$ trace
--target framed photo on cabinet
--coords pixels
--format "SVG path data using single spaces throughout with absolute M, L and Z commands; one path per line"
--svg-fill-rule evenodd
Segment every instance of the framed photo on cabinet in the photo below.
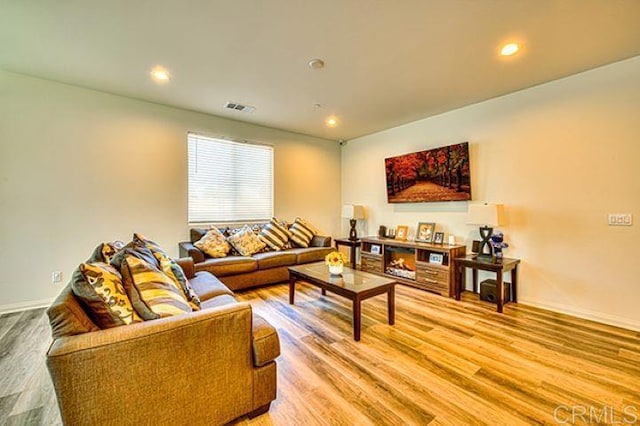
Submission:
M 419 222 L 417 228 L 417 233 L 416 231 L 415 241 L 429 243 L 431 243 L 434 237 L 435 223 Z

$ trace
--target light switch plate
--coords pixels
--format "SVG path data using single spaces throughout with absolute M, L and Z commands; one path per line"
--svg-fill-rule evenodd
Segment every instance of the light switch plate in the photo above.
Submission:
M 608 214 L 608 226 L 632 226 L 633 222 L 631 213 L 627 213 L 623 214 Z

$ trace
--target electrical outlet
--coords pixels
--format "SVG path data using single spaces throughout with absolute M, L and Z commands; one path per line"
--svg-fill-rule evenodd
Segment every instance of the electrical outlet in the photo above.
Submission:
M 58 283 L 62 281 L 63 279 L 63 273 L 60 271 L 54 271 L 52 274 L 52 282 L 54 283 Z
M 633 222 L 631 213 L 624 214 L 608 214 L 608 226 L 632 226 Z

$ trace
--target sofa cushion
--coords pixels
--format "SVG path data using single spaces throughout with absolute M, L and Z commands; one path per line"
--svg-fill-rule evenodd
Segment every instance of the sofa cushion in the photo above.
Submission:
M 71 282 L 71 288 L 74 294 L 85 308 L 88 315 L 98 327 L 105 329 L 142 321 L 135 311 L 123 285 L 121 275 L 114 267 L 103 262 L 94 263 L 82 263 L 74 273 Z
M 275 328 L 265 320 L 254 312 L 252 315 L 252 347 L 254 366 L 259 367 L 264 365 L 276 359 L 280 354 L 280 347 L 278 335 Z
M 335 250 L 330 247 L 310 247 L 308 248 L 299 248 L 287 250 L 287 252 L 295 253 L 297 257 L 297 264 L 311 263 L 312 262 L 323 261 L 326 255 Z
M 194 277 L 190 281 L 195 291 L 199 296 L 202 301 L 205 301 L 221 294 L 233 295 L 232 291 L 226 287 L 223 283 L 210 273 L 205 271 L 201 271 L 196 273 Z
M 194 243 L 194 246 L 213 258 L 217 258 L 226 257 L 231 248 L 230 244 L 226 240 L 225 236 L 216 228 L 212 227 L 203 237 Z
M 280 224 L 275 217 L 262 228 L 259 234 L 259 238 L 268 246 L 272 249 L 278 251 L 283 249 L 288 242 L 291 234 L 285 225 Z
M 274 267 L 287 266 L 295 265 L 297 261 L 297 253 L 291 253 L 289 250 L 281 252 L 273 252 L 259 253 L 252 256 L 253 258 L 257 260 L 259 270 L 269 269 Z
M 252 272 L 257 270 L 257 260 L 251 257 L 241 256 L 228 256 L 227 258 L 207 259 L 203 262 L 195 265 L 196 271 L 207 271 L 218 277 L 237 274 Z
M 266 246 L 266 245 L 248 225 L 245 225 L 241 231 L 227 238 L 228 242 L 243 256 L 250 256 L 263 250 Z
M 204 309 L 209 309 L 213 308 L 232 304 L 237 303 L 233 296 L 226 294 L 221 294 L 203 302 L 202 307 Z
M 138 314 L 145 320 L 150 320 L 192 312 L 192 308 L 182 294 L 180 290 L 172 280 L 159 270 L 147 262 L 132 255 L 126 255 L 121 271 L 123 275 L 125 288 Z
M 311 227 L 305 221 L 297 217 L 289 229 L 291 233 L 291 240 L 296 246 L 305 248 L 308 247 L 311 241 L 315 234 Z

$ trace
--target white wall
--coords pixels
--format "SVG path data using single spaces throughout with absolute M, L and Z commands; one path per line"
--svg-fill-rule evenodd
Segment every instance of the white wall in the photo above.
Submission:
M 366 205 L 369 211 L 368 234 L 374 234 L 380 224 L 391 226 L 408 223 L 414 230 L 418 221 L 437 222 L 437 229 L 454 234 L 458 241 L 470 245 L 471 239 L 478 239 L 477 228 L 465 224 L 467 203 L 387 204 L 385 192 L 384 158 L 392 156 L 465 141 L 470 143 L 473 200 L 504 203 L 508 222 L 502 229 L 509 245 L 506 256 L 522 258 L 519 289 L 521 302 L 640 330 L 640 261 L 633 255 L 640 243 L 640 80 L 640 56 L 628 60 L 351 141 L 342 150 L 342 201 Z M 607 213 L 633 213 L 636 223 L 631 227 L 607 227 Z
M 0 311 L 47 303 L 60 291 L 77 265 L 86 259 L 98 242 L 116 239 L 129 241 L 134 230 L 160 242 L 173 255 L 177 255 L 177 243 L 188 237 L 187 200 L 186 138 L 188 130 L 214 136 L 227 136 L 273 144 L 275 157 L 275 215 L 290 220 L 299 215 L 306 217 L 324 231 L 335 236 L 340 221 L 340 148 L 334 142 L 159 105 L 0 71 Z M 52 285 L 51 273 L 58 270 L 64 272 L 64 282 Z

